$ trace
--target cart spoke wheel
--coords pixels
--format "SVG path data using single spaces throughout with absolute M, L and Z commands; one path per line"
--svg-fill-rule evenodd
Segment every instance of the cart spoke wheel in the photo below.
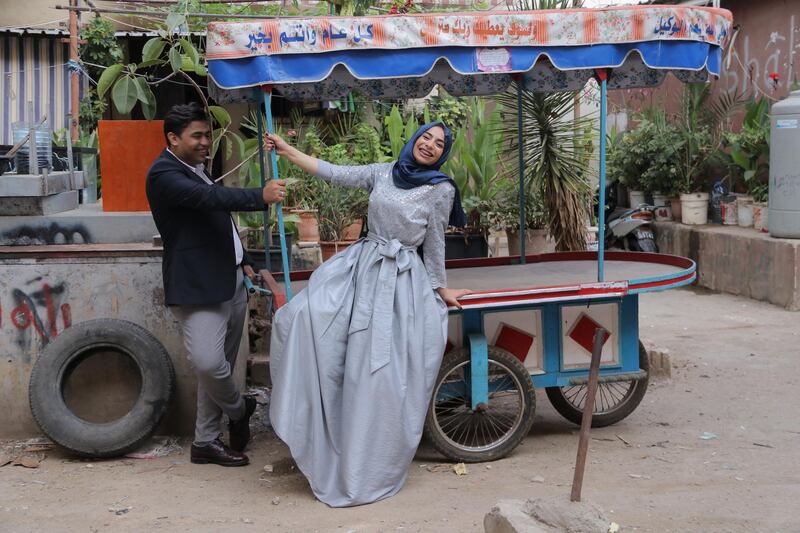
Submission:
M 447 354 L 443 361 L 426 421 L 426 431 L 437 450 L 452 459 L 467 462 L 489 461 L 503 457 L 519 444 L 530 429 L 535 407 L 535 397 L 530 376 L 519 361 L 512 355 L 496 347 L 490 347 L 488 366 L 488 404 L 479 404 L 473 411 L 470 393 L 470 350 L 462 349 Z
M 648 384 L 648 377 L 643 379 L 606 383 L 599 383 L 596 395 L 592 419 L 592 427 L 603 427 L 617 422 L 625 418 L 638 406 L 645 394 Z M 553 387 L 546 388 L 547 395 L 555 409 L 567 419 L 577 424 L 581 423 L 582 415 L 586 400 L 588 385 Z M 649 360 L 643 345 L 639 342 L 639 363 L 642 370 L 649 372 Z

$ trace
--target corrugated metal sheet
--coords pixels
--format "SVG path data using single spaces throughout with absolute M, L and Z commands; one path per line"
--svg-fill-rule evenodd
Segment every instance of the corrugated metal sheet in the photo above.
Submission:
M 67 64 L 69 56 L 68 45 L 61 43 L 61 35 L 42 34 L 34 35 L 5 32 L 0 34 L 0 144 L 12 144 L 12 124 L 19 121 L 35 119 L 47 113 L 49 128 L 56 130 L 67 127 L 68 123 L 66 116 L 69 111 L 70 84 Z M 80 95 L 82 98 L 88 80 L 82 76 L 80 87 Z M 33 103 L 33 117 L 27 117 L 27 102 Z

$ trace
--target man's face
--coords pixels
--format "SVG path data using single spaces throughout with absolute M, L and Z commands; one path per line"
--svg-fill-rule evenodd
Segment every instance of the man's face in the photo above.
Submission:
M 170 144 L 171 151 L 178 157 L 185 162 L 191 165 L 197 165 L 205 162 L 208 156 L 211 143 L 211 132 L 210 125 L 204 121 L 193 121 L 182 131 L 180 135 L 170 132 L 167 136 Z

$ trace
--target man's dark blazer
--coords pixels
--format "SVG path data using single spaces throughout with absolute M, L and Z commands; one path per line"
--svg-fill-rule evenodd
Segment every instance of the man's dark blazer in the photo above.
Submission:
M 161 235 L 164 248 L 162 269 L 166 305 L 206 305 L 224 302 L 233 297 L 236 283 L 235 255 L 230 211 L 259 211 L 265 208 L 261 189 L 226 188 L 220 185 L 210 185 L 165 149 L 149 169 L 146 181 L 146 193 L 155 223 Z

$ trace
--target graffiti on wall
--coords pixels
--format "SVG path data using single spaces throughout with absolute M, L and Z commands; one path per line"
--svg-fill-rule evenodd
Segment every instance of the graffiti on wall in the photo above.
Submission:
M 34 226 L 22 225 L 6 231 L 0 237 L 0 245 L 42 245 L 65 244 L 78 244 L 91 243 L 92 239 L 88 230 L 83 224 L 62 224 L 54 222 L 47 226 Z
M 744 31 L 738 36 L 729 57 L 725 57 L 725 67 L 721 81 L 722 85 L 729 94 L 747 94 L 753 91 L 770 95 L 775 92 L 785 93 L 797 77 L 795 64 L 800 48 L 800 30 L 797 26 L 800 21 L 795 15 L 790 15 L 785 26 L 771 29 L 767 35 L 752 36 Z
M 21 350 L 25 357 L 29 359 L 31 349 L 35 344 L 41 347 L 45 346 L 62 331 L 71 326 L 71 307 L 67 300 L 68 287 L 65 282 L 51 283 L 40 276 L 29 281 L 22 287 L 13 288 L 8 296 L 0 298 L 0 329 L 5 333 L 11 331 L 15 336 L 15 343 Z

